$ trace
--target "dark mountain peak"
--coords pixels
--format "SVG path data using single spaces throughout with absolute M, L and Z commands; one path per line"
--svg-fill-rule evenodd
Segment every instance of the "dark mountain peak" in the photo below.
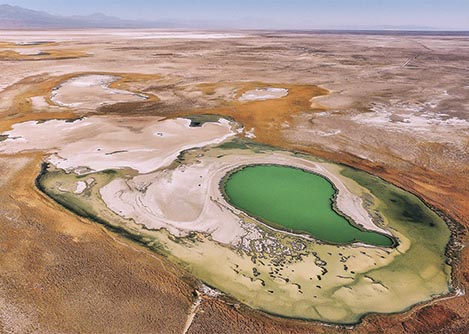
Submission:
M 102 13 L 96 13 L 89 15 L 62 16 L 54 15 L 45 12 L 33 10 L 7 4 L 0 4 L 0 29 L 37 29 L 44 28 L 49 29 L 72 28 L 161 28 L 161 24 L 153 22 L 126 20 L 106 15 Z

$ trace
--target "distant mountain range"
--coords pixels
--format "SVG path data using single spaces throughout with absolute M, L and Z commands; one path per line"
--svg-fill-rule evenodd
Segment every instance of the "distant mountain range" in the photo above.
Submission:
M 42 28 L 46 29 L 63 28 L 173 28 L 175 24 L 161 22 L 141 21 L 127 20 L 98 13 L 84 16 L 63 16 L 53 15 L 45 12 L 27 9 L 21 7 L 8 5 L 0 5 L 0 29 L 37 29 Z
M 137 20 L 130 20 L 106 15 L 101 13 L 79 16 L 67 16 L 53 15 L 46 12 L 28 9 L 17 6 L 5 4 L 0 6 L 0 29 L 42 29 L 119 28 L 159 28 L 208 29 L 262 29 L 269 30 L 302 31 L 306 32 L 310 31 L 330 33 L 330 32 L 345 31 L 349 33 L 364 33 L 372 31 L 377 33 L 406 32 L 416 32 L 435 33 L 439 30 L 433 27 L 408 25 L 394 26 L 381 25 L 379 26 L 351 26 L 321 27 L 299 28 L 295 25 L 287 25 L 264 18 L 242 18 L 230 20 L 220 20 L 214 19 L 210 20 L 194 19 L 169 19 L 153 21 Z M 300 24 L 299 26 L 307 27 L 308 23 Z

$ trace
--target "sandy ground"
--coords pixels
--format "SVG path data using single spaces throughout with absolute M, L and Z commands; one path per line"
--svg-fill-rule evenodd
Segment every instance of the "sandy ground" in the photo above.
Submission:
M 467 148 L 469 39 L 465 36 L 431 35 L 402 35 L 304 34 L 269 32 L 241 32 L 234 38 L 190 39 L 193 32 L 141 31 L 94 31 L 9 31 L 2 34 L 0 46 L 4 50 L 18 47 L 15 43 L 46 41 L 57 41 L 46 50 L 79 49 L 78 53 L 58 53 L 53 57 L 24 56 L 0 59 L 0 126 L 4 132 L 16 123 L 35 120 L 76 117 L 75 109 L 69 112 L 46 101 L 52 89 L 64 81 L 56 77 L 78 73 L 121 73 L 124 68 L 128 72 L 163 76 L 161 81 L 131 81 L 121 89 L 156 95 L 162 99 L 158 104 L 139 105 L 125 104 L 103 111 L 128 115 L 165 116 L 211 110 L 236 95 L 238 85 L 228 85 L 233 82 L 259 81 L 282 84 L 312 84 L 328 88 L 330 95 L 309 101 L 317 111 L 303 107 L 290 118 L 281 118 L 281 132 L 271 125 L 271 117 L 278 106 L 273 104 L 255 127 L 253 123 L 246 129 L 262 142 L 315 154 L 368 171 L 411 191 L 462 225 L 468 222 Z M 385 317 L 371 316 L 353 330 L 272 318 L 242 307 L 238 309 L 215 299 L 202 303 L 189 329 L 190 333 L 222 332 L 233 333 L 276 331 L 286 333 L 361 333 L 444 332 L 465 333 L 467 326 L 469 298 L 463 295 L 416 307 L 405 313 Z M 27 254 L 40 254 L 51 245 L 64 245 L 50 250 L 54 257 L 63 260 L 70 272 L 79 277 L 81 269 L 73 267 L 64 255 L 71 249 L 78 254 L 87 254 L 85 245 L 64 241 L 63 232 L 51 232 L 50 222 L 58 216 L 49 203 L 41 203 L 29 188 L 19 195 L 13 191 L 27 184 L 19 182 L 4 191 L 6 203 L 20 212 L 16 222 L 3 231 L 2 240 L 14 240 L 26 235 L 38 246 Z M 59 332 L 74 332 L 65 321 L 56 321 L 43 302 L 47 296 L 57 300 L 69 293 L 62 281 L 44 286 L 48 295 L 22 287 L 8 290 L 8 310 L 26 303 L 47 316 L 41 319 L 34 318 L 29 309 L 21 308 L 25 317 Z M 109 321 L 105 327 L 98 319 L 106 319 L 105 307 L 92 309 L 86 316 L 75 310 L 63 311 L 63 318 L 71 317 L 84 326 L 81 332 L 109 332 Z M 16 263 L 19 267 L 0 276 L 2 283 L 29 281 L 37 277 L 37 268 Z M 463 292 L 468 285 L 468 251 L 452 247 L 450 251 L 461 254 L 454 274 L 459 288 Z M 26 247 L 19 245 L 15 249 L 7 247 L 2 258 L 15 263 Z M 119 253 L 105 251 L 101 263 L 118 263 Z M 125 331 L 141 333 L 138 326 L 157 325 L 146 317 Z M 106 236 L 94 236 L 99 241 L 92 246 L 102 251 L 109 241 Z M 249 122 L 247 110 L 236 109 L 230 114 Z M 60 219 L 76 227 L 81 223 L 63 212 Z M 146 283 L 126 275 L 130 285 L 144 289 Z M 215 83 L 224 88 L 205 92 L 200 85 Z M 3 185 L 17 177 L 14 172 L 1 174 Z M 467 235 L 456 232 L 457 245 L 467 244 Z M 129 324 L 123 312 L 118 314 L 114 323 Z M 129 260 L 148 258 L 150 254 L 138 252 L 138 255 L 128 255 Z M 124 310 L 121 303 L 111 303 L 113 310 Z M 122 286 L 109 286 L 109 291 L 120 293 Z M 36 228 L 29 219 L 36 216 L 41 217 Z M 49 272 L 60 277 L 61 270 L 50 267 Z M 87 280 L 87 286 L 98 287 L 99 282 Z M 44 49 L 46 45 L 31 45 L 24 48 Z M 92 263 L 86 262 L 80 268 L 93 269 Z M 41 231 L 49 231 L 50 238 L 46 240 Z M 258 102 L 284 101 L 288 97 Z M 168 313 L 152 308 L 158 316 Z M 167 38 L 158 38 L 156 33 L 165 33 Z M 296 110 L 293 103 L 284 110 Z M 77 301 L 90 300 L 86 294 Z M 90 314 L 99 316 L 90 322 Z M 21 290 L 28 292 L 24 300 Z M 11 158 L 2 156 L 3 163 Z M 25 181 L 29 179 L 22 176 L 17 179 Z
M 200 127 L 189 127 L 190 121 L 186 119 L 162 120 L 154 117 L 136 120 L 130 128 L 128 121 L 95 116 L 70 122 L 57 120 L 52 120 L 39 124 L 33 121 L 14 125 L 14 129 L 3 134 L 10 137 L 4 141 L 0 153 L 10 153 L 35 150 L 44 150 L 54 154 L 48 160 L 58 167 L 69 170 L 83 168 L 96 171 L 110 169 L 131 168 L 143 173 L 147 173 L 171 164 L 180 152 L 186 149 L 219 143 L 235 134 L 232 130 L 228 121 L 222 120 L 218 123 L 208 123 Z
M 41 53 L 42 51 L 40 49 L 30 48 L 26 49 L 23 48 L 19 49 L 12 49 L 12 51 L 19 53 L 17 54 L 26 55 L 37 55 Z
M 50 99 L 52 101 L 60 106 L 94 110 L 101 105 L 110 104 L 120 102 L 128 102 L 139 101 L 148 98 L 142 94 L 137 94 L 123 90 L 113 89 L 108 86 L 119 78 L 113 76 L 105 75 L 88 75 L 74 78 L 67 81 L 54 89 Z
M 97 37 L 101 38 L 104 36 L 109 39 L 114 39 L 118 40 L 125 39 L 173 39 L 192 40 L 233 39 L 247 37 L 245 33 L 229 32 L 186 31 L 178 31 L 159 29 L 140 29 L 130 30 L 110 29 L 88 30 L 75 30 L 71 29 L 66 31 L 42 31 L 40 30 L 30 31 L 26 34 L 21 31 L 9 31 L 8 34 L 2 35 L 2 41 L 14 42 L 13 46 L 18 43 L 27 46 L 34 46 L 38 40 L 47 36 L 47 41 L 60 42 L 93 38 Z
M 288 95 L 288 90 L 283 88 L 265 88 L 263 89 L 257 89 L 248 91 L 241 95 L 239 99 L 241 101 L 250 101 L 263 100 L 279 98 L 283 97 Z

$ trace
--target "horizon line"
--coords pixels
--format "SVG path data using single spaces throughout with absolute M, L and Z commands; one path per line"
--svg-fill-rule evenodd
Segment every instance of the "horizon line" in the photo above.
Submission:
M 91 27 L 22 27 L 0 28 L 0 31 L 4 30 L 9 31 L 31 31 L 38 30 L 36 31 L 85 30 L 150 30 L 173 31 L 217 31 L 221 32 L 228 31 L 264 32 L 325 32 L 354 32 L 358 33 L 367 32 L 375 32 L 390 33 L 394 32 L 399 33 L 469 33 L 469 30 L 459 29 L 440 29 L 436 28 L 422 29 L 417 29 L 381 28 L 302 28 L 254 28 L 218 27 L 196 27 L 192 28 L 188 27 L 170 27 L 166 28 L 162 27 Z

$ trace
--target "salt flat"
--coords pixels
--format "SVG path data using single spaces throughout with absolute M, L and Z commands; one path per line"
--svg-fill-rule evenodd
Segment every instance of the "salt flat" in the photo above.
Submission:
M 296 317 L 307 317 L 335 322 L 355 320 L 369 312 L 403 312 L 391 315 L 365 315 L 362 323 L 346 329 L 350 334 L 383 330 L 392 333 L 425 328 L 461 329 L 467 316 L 465 301 L 466 251 L 459 248 L 468 237 L 456 227 L 467 222 L 467 72 L 469 43 L 466 36 L 428 35 L 370 35 L 274 32 L 219 32 L 140 30 L 78 30 L 70 31 L 10 31 L 1 35 L 0 51 L 15 49 L 22 54 L 0 59 L 0 166 L 7 172 L 0 175 L 2 213 L 0 289 L 10 313 L 8 329 L 24 315 L 46 332 L 120 332 L 182 332 L 190 314 L 190 332 L 213 332 L 220 328 L 261 328 L 263 332 L 333 333 L 345 329 L 269 316 L 260 310 Z M 398 237 L 399 247 L 390 251 L 358 244 L 340 247 L 268 228 L 224 203 L 216 182 L 226 171 L 254 162 L 291 164 L 326 175 L 344 189 L 337 197 L 338 207 L 368 228 L 378 227 Z M 200 280 L 228 294 L 215 297 L 204 295 Z M 426 218 L 413 220 L 399 214 L 414 212 L 411 205 L 418 205 Z M 42 174 L 46 194 L 36 189 L 37 175 Z M 93 222 L 96 217 L 113 231 L 127 228 L 121 236 Z M 265 93 L 283 87 L 289 94 L 273 96 Z M 192 311 L 194 290 L 201 296 L 199 305 Z M 255 94 L 248 101 L 238 99 L 249 90 Z M 358 168 L 398 186 L 359 173 Z M 151 319 L 164 317 L 164 330 Z M 34 55 L 39 49 L 51 52 L 40 57 Z M 50 97 L 63 87 L 58 100 Z M 220 116 L 230 119 L 229 123 L 217 122 Z M 304 156 L 312 155 L 329 161 L 311 159 Z M 385 212 L 382 222 L 376 214 Z M 445 218 L 444 222 L 429 207 Z
M 216 144 L 234 135 L 229 122 L 223 120 L 219 123 L 208 123 L 201 127 L 189 127 L 190 121 L 185 119 L 163 120 L 154 117 L 145 119 L 138 119 L 132 128 L 128 128 L 128 120 L 123 121 L 100 117 L 91 117 L 77 120 L 73 122 L 54 120 L 39 124 L 33 121 L 14 125 L 14 129 L 4 134 L 10 137 L 4 141 L 4 145 L 0 153 L 9 153 L 36 150 L 45 150 L 53 153 L 48 160 L 58 167 L 69 170 L 81 167 L 96 171 L 115 168 L 132 168 L 144 174 L 168 165 L 173 161 L 180 152 L 188 148 L 204 146 L 212 143 Z

